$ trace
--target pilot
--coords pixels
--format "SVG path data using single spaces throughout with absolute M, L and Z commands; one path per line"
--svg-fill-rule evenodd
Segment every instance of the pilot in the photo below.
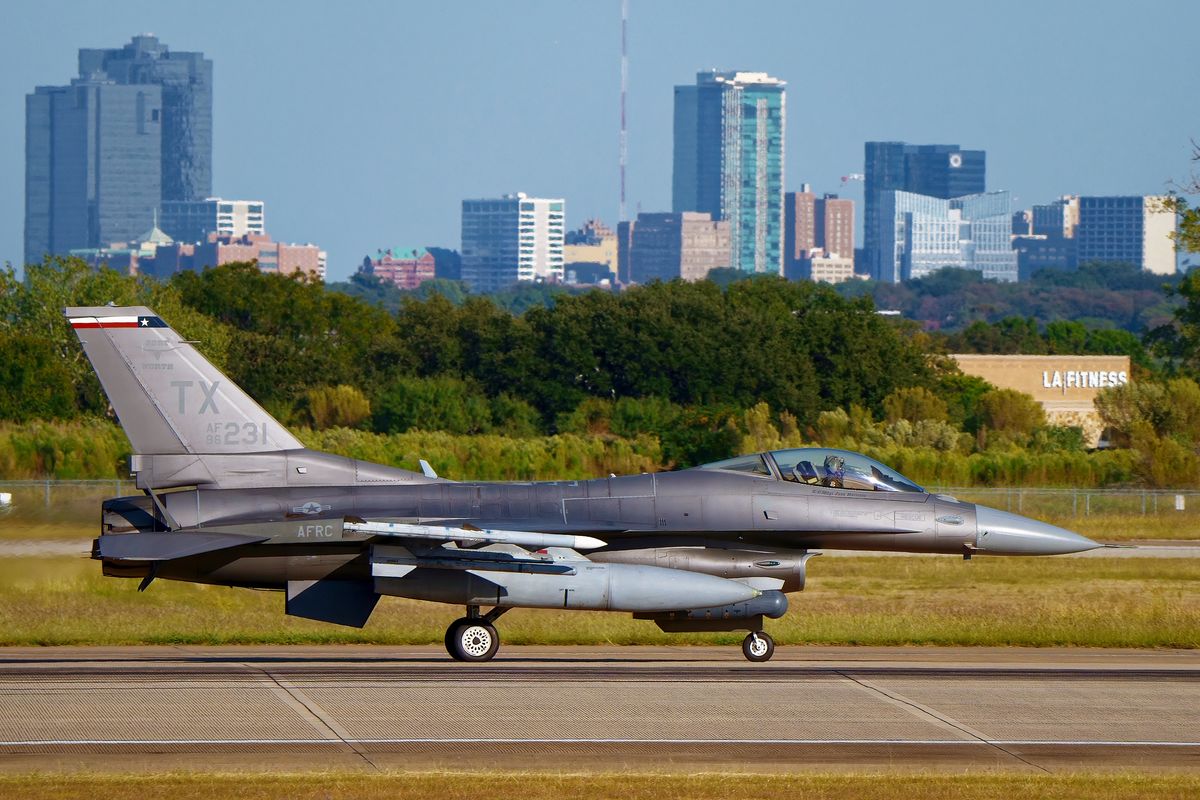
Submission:
M 831 454 L 824 459 L 823 469 L 825 474 L 822 482 L 824 486 L 834 488 L 842 488 L 844 484 L 845 468 L 845 463 L 844 458 Z

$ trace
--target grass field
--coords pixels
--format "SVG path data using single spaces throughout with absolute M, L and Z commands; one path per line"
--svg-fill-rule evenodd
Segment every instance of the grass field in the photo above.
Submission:
M 808 589 L 791 597 L 791 611 L 781 620 L 768 621 L 767 628 L 780 644 L 1155 647 L 1200 648 L 1200 559 L 1055 559 L 977 558 L 971 561 L 934 557 L 815 558 L 809 565 Z M 447 624 L 462 614 L 459 607 L 384 597 L 366 629 L 358 630 L 284 616 L 282 593 L 157 581 L 143 595 L 136 592 L 137 580 L 102 577 L 98 563 L 82 557 L 27 558 L 0 560 L 0 645 L 229 644 L 309 643 L 440 644 Z M 744 633 L 665 635 L 652 623 L 618 613 L 518 609 L 506 614 L 499 626 L 504 641 L 511 644 L 735 644 Z
M 1200 777 L 1180 775 L 828 775 L 665 774 L 443 773 L 335 774 L 291 775 L 186 774 L 127 776 L 54 775 L 0 776 L 0 796 L 39 800 L 100 796 L 108 800 L 195 800 L 219 797 L 236 797 L 240 800 L 328 800 L 381 800 L 395 798 L 439 800 L 486 797 L 495 800 L 544 800 L 606 798 L 671 800 L 679 797 L 706 800 L 801 796 L 809 800 L 912 800 L 1011 800 L 1015 797 L 1091 800 L 1180 800 L 1200 796 Z

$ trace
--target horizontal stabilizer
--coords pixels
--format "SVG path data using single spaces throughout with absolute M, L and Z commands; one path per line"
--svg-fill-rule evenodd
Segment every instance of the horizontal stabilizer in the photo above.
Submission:
M 466 529 L 466 528 L 371 521 L 357 522 L 346 521 L 344 530 L 391 537 L 440 541 L 475 542 L 482 544 L 510 544 L 525 548 L 539 549 L 550 547 L 560 547 L 578 550 L 593 549 L 605 546 L 606 542 L 589 536 L 565 534 L 553 534 L 524 531 Z
M 167 561 L 243 545 L 266 541 L 268 537 L 258 537 L 233 534 L 198 531 L 179 530 L 168 533 L 142 533 L 102 535 L 96 542 L 96 551 L 100 558 L 139 561 Z

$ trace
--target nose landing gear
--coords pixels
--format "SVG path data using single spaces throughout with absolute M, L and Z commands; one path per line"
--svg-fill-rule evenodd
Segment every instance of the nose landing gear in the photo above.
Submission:
M 752 662 L 766 662 L 773 656 L 775 645 L 772 637 L 764 631 L 753 631 L 743 640 L 742 647 L 743 653 L 746 659 Z
M 480 615 L 478 606 L 467 606 L 467 616 L 454 621 L 448 628 L 445 635 L 445 646 L 450 656 L 456 660 L 471 662 L 481 662 L 491 660 L 499 649 L 500 639 L 497 629 L 491 624 L 509 609 L 497 607 L 484 615 Z

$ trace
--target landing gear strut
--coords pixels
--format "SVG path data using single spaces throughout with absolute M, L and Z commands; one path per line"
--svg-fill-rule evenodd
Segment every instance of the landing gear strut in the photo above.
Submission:
M 774 641 L 770 635 L 762 631 L 757 631 L 749 634 L 744 640 L 742 644 L 743 653 L 746 659 L 752 662 L 765 662 L 771 658 L 775 649 Z
M 467 616 L 454 621 L 448 628 L 445 635 L 445 646 L 450 656 L 456 660 L 475 662 L 487 661 L 493 658 L 499 648 L 500 640 L 498 632 L 492 623 L 509 609 L 497 607 L 484 615 L 479 614 L 479 606 L 467 606 Z

